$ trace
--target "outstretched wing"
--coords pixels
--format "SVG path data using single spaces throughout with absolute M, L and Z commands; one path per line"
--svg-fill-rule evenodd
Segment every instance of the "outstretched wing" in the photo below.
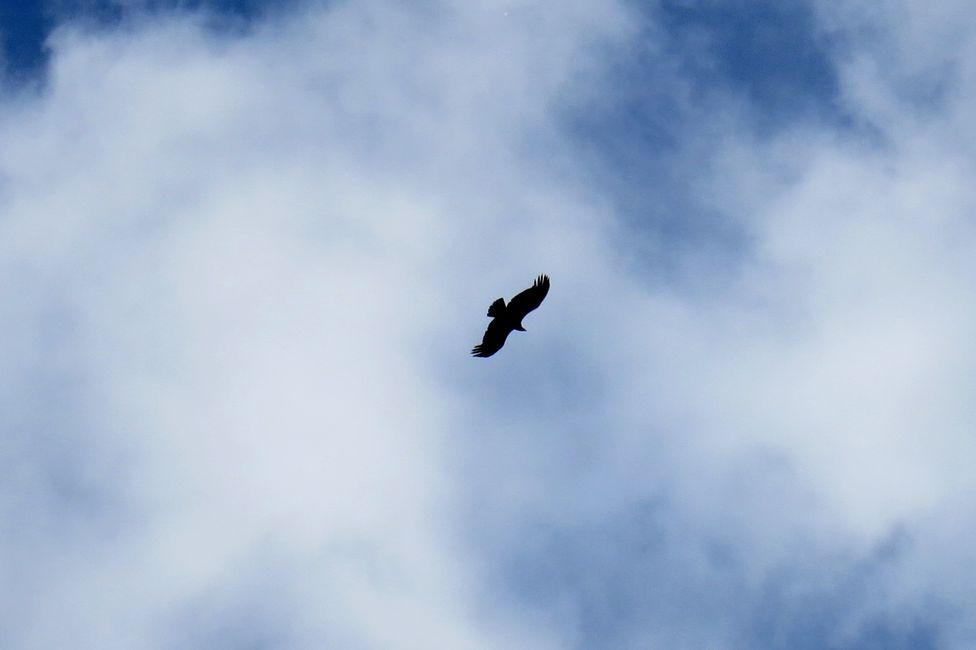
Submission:
M 488 357 L 492 355 L 502 348 L 509 334 L 513 330 L 510 326 L 503 324 L 502 319 L 494 318 L 489 324 L 484 335 L 482 343 L 473 348 L 471 354 L 477 357 Z
M 515 296 L 509 301 L 508 308 L 508 313 L 512 315 L 518 322 L 527 314 L 538 307 L 542 302 L 548 293 L 550 285 L 550 281 L 548 275 L 540 275 L 536 279 L 532 287 L 523 291 Z

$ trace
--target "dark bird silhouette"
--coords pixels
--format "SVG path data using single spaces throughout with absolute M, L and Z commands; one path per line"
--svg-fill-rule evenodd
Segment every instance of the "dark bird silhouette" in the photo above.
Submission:
M 477 357 L 490 357 L 503 347 L 508 335 L 514 330 L 526 332 L 521 321 L 528 313 L 539 307 L 549 290 L 550 282 L 548 275 L 539 275 L 532 286 L 513 297 L 506 306 L 504 299 L 500 298 L 494 301 L 488 309 L 487 316 L 493 319 L 489 324 L 485 333 L 481 344 L 474 347 L 471 354 Z

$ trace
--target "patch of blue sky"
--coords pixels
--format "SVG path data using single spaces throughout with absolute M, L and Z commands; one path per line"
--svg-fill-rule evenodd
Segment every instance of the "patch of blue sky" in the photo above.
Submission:
M 22 78 L 38 72 L 43 66 L 45 59 L 43 51 L 43 43 L 50 28 L 50 22 L 42 3 L 16 0 L 0 0 L 0 61 L 4 66 L 7 75 L 17 78 Z
M 43 75 L 48 57 L 44 44 L 51 31 L 64 21 L 76 21 L 101 26 L 110 26 L 142 12 L 185 11 L 203 10 L 209 12 L 216 22 L 212 26 L 216 28 L 241 27 L 270 14 L 294 6 L 294 0 L 145 0 L 141 2 L 127 3 L 110 0 L 0 0 L 0 61 L 4 66 L 5 77 L 14 83 L 25 82 Z
M 564 115 L 565 124 L 601 187 L 635 234 L 645 239 L 644 257 L 659 277 L 713 279 L 727 277 L 748 247 L 747 235 L 703 197 L 699 186 L 701 160 L 707 159 L 709 146 L 732 124 L 749 126 L 760 139 L 808 122 L 829 128 L 848 129 L 852 123 L 838 103 L 839 88 L 831 41 L 817 30 L 809 5 L 803 1 L 699 2 L 667 0 L 639 3 L 638 15 L 645 21 L 633 46 L 610 54 L 613 63 L 599 82 L 603 96 L 586 95 L 586 106 L 569 106 Z
M 837 104 L 838 80 L 833 63 L 830 40 L 816 28 L 811 6 L 803 0 L 755 0 L 732 2 L 689 2 L 685 0 L 664 0 L 649 10 L 662 26 L 670 48 L 680 53 L 686 70 L 697 85 L 725 87 L 748 99 L 760 115 L 753 125 L 759 129 L 775 128 L 791 123 L 801 115 L 837 121 L 843 117 Z
M 904 612 L 869 613 L 884 572 L 897 565 L 897 558 L 885 557 L 882 551 L 857 560 L 821 557 L 806 563 L 798 556 L 792 564 L 773 571 L 757 585 L 736 555 L 736 545 L 706 538 L 674 526 L 673 513 L 660 504 L 642 504 L 598 525 L 567 527 L 533 526 L 521 539 L 504 575 L 510 592 L 522 600 L 527 608 L 553 612 L 563 625 L 565 647 L 615 650 L 649 647 L 713 647 L 716 638 L 748 650 L 933 650 L 942 646 L 941 631 L 946 612 L 919 604 Z

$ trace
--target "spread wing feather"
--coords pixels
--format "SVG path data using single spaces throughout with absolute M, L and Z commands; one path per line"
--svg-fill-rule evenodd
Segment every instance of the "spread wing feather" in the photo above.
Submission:
M 502 348 L 509 334 L 512 330 L 511 326 L 496 318 L 491 321 L 488 326 L 485 333 L 481 344 L 475 346 L 472 350 L 472 355 L 478 357 L 488 357 L 492 355 Z
M 516 322 L 520 321 L 524 316 L 538 307 L 542 302 L 548 293 L 550 285 L 550 281 L 548 275 L 541 275 L 536 278 L 533 286 L 519 293 L 510 300 L 507 308 L 509 312 L 515 316 Z

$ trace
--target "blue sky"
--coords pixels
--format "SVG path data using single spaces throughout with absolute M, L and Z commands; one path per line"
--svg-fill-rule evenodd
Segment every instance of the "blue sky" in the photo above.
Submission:
M 976 25 L 965 2 L 712 1 L 218 2 L 83 1 L 0 4 L 0 314 L 0 577 L 0 645 L 6 648 L 235 648 L 924 649 L 971 648 L 976 640 L 973 593 L 973 363 L 976 129 Z M 543 271 L 553 277 L 550 296 L 495 358 L 470 359 L 492 300 L 513 295 Z

